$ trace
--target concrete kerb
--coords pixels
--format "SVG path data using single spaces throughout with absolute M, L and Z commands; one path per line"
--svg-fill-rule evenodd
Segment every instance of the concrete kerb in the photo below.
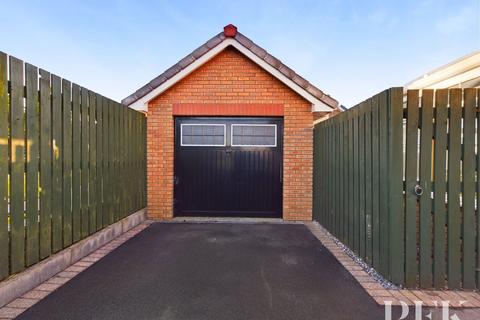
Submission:
M 40 262 L 32 266 L 20 273 L 12 276 L 0 283 L 0 307 L 2 307 L 20 296 L 36 287 L 56 274 L 64 270 L 73 264 L 102 246 L 146 220 L 146 209 L 142 209 L 125 218 L 80 241 Z
M 250 218 L 242 217 L 238 218 L 230 217 L 175 217 L 170 220 L 160 220 L 155 222 L 168 223 L 214 223 L 245 224 L 304 224 L 304 221 L 286 220 L 279 218 Z

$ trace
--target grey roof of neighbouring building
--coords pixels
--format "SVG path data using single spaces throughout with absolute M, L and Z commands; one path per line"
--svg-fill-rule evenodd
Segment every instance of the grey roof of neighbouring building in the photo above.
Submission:
M 313 96 L 334 109 L 338 109 L 339 105 L 338 101 L 328 95 L 297 74 L 291 69 L 241 33 L 237 32 L 233 38 L 257 56 L 266 62 Z M 223 31 L 212 38 L 174 65 L 158 76 L 129 96 L 122 100 L 123 105 L 130 105 L 140 99 L 171 78 L 199 58 L 218 45 L 227 38 Z

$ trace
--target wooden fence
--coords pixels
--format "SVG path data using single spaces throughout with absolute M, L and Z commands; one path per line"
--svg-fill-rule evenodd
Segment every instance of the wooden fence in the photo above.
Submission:
M 146 144 L 146 120 L 143 114 L 20 60 L 0 52 L 0 280 L 29 266 L 144 207 L 146 202 L 145 180 Z
M 344 112 L 315 126 L 314 166 L 314 217 L 333 234 L 351 248 L 369 264 L 392 282 L 408 287 L 435 288 L 457 288 L 474 289 L 480 287 L 479 271 L 480 221 L 476 208 L 480 193 L 480 182 L 477 173 L 480 169 L 480 156 L 475 141 L 480 141 L 479 118 L 479 107 L 480 93 L 477 89 L 413 90 L 408 90 L 405 103 L 402 88 L 391 88 Z

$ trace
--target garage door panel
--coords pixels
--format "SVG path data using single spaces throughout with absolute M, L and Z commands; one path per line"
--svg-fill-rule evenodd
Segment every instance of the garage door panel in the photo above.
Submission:
M 180 175 L 176 175 L 176 193 L 183 194 L 185 199 L 182 203 L 183 210 L 193 211 L 199 208 L 203 210 L 215 210 L 221 205 L 227 195 L 226 186 L 230 183 L 229 177 L 225 175 L 227 160 L 227 156 L 223 150 L 217 150 L 197 149 L 187 151 L 183 153 L 181 159 L 177 162 Z
M 177 216 L 215 215 L 220 216 L 255 216 L 266 217 L 281 216 L 282 206 L 282 142 L 281 135 L 282 119 L 261 118 L 176 118 L 175 171 L 174 209 Z M 226 140 L 214 140 L 220 137 Z
M 234 200 L 240 208 L 247 211 L 252 202 L 256 204 L 258 210 L 263 211 L 267 211 L 272 210 L 272 204 L 281 202 L 279 198 L 281 194 L 281 185 L 279 182 L 281 179 L 281 168 L 278 164 L 281 160 L 275 151 L 263 149 L 261 150 L 235 150 L 232 152 L 233 168 L 235 185 Z

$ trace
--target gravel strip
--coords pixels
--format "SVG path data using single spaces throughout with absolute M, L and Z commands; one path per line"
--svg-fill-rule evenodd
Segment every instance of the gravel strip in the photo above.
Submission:
M 389 290 L 397 290 L 402 288 L 395 285 L 387 280 L 372 267 L 367 264 L 363 259 L 359 257 L 348 247 L 333 235 L 329 231 L 319 224 L 330 239 L 346 254 L 359 266 L 369 275 L 386 289 Z M 315 221 L 315 223 L 319 223 Z

